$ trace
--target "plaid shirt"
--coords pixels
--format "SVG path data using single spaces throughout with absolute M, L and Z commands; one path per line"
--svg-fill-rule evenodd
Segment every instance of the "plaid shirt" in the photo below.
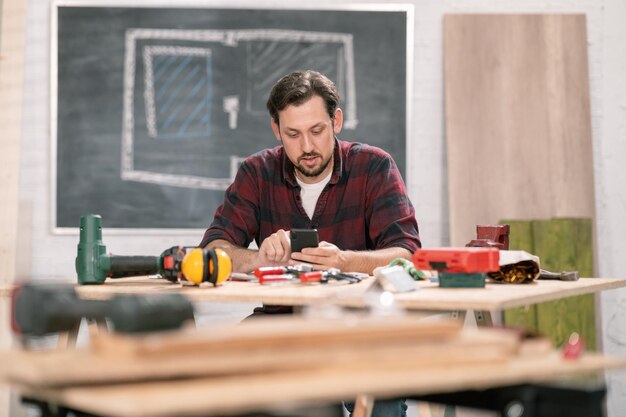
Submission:
M 200 244 L 203 247 L 213 240 L 222 239 L 246 248 L 254 238 L 258 246 L 266 238 L 279 229 L 308 228 L 318 229 L 320 239 L 334 244 L 342 250 L 372 250 L 393 247 L 402 247 L 413 253 L 421 246 L 414 209 L 407 195 L 404 183 L 392 157 L 381 149 L 363 144 L 337 141 L 334 151 L 334 166 L 330 180 L 319 197 L 312 219 L 308 217 L 302 205 L 299 186 L 295 177 L 294 166 L 285 155 L 282 145 L 262 151 L 247 158 L 240 167 L 234 181 L 226 191 L 224 203 L 218 208 L 211 226 L 207 229 Z

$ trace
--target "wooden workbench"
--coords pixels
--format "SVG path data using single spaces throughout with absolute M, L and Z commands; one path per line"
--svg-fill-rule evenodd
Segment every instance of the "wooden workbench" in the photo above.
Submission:
M 320 303 L 333 303 L 346 306 L 365 307 L 372 301 L 372 297 L 366 297 L 374 288 L 374 278 L 370 277 L 357 284 L 325 285 L 307 285 L 295 283 L 262 286 L 256 283 L 228 281 L 219 287 L 208 287 L 185 286 L 158 279 L 149 279 L 145 277 L 134 277 L 113 280 L 108 278 L 103 285 L 77 286 L 77 291 L 83 299 L 106 299 L 118 294 L 146 294 L 181 293 L 193 301 L 237 302 L 292 305 L 302 306 Z M 539 280 L 529 284 L 509 284 L 487 283 L 485 288 L 441 288 L 435 283 L 424 281 L 418 281 L 419 291 L 394 295 L 397 304 L 408 309 L 444 311 L 461 310 L 474 310 L 495 311 L 545 302 L 578 295 L 591 294 L 607 290 L 626 287 L 626 278 L 581 278 L 577 281 L 569 282 L 565 281 Z M 0 297 L 9 297 L 12 286 L 0 286 Z
M 432 365 L 425 366 L 423 362 L 399 361 L 397 366 L 360 366 L 349 371 L 332 368 L 291 370 L 287 372 L 240 375 L 233 377 L 199 377 L 190 379 L 144 382 L 125 382 L 113 385 L 79 385 L 60 387 L 23 386 L 20 390 L 24 395 L 96 414 L 134 416 L 213 415 L 242 413 L 255 410 L 269 409 L 277 405 L 276 393 L 280 393 L 280 403 L 303 405 L 337 401 L 365 394 L 379 398 L 438 393 L 506 386 L 512 384 L 554 380 L 555 376 L 566 377 L 626 365 L 626 361 L 589 353 L 575 361 L 564 361 L 557 351 L 550 355 L 514 357 L 509 360 L 486 363 L 456 363 L 452 366 Z M 267 286 L 244 282 L 228 282 L 219 287 L 193 287 L 140 277 L 111 280 L 100 286 L 77 286 L 79 296 L 90 299 L 105 299 L 117 294 L 145 294 L 182 293 L 193 301 L 248 302 L 301 305 L 332 303 L 350 306 L 366 306 L 371 293 L 376 293 L 373 277 L 352 285 L 312 285 L 290 284 Z M 484 288 L 439 288 L 436 283 L 420 282 L 418 291 L 396 295 L 397 304 L 411 309 L 449 311 L 468 309 L 497 310 L 626 286 L 626 279 L 583 278 L 576 282 L 543 281 L 522 285 L 489 284 Z
M 364 307 L 375 301 L 375 297 L 368 296 L 374 288 L 374 278 L 370 277 L 357 284 L 345 285 L 310 285 L 291 283 L 264 286 L 254 283 L 229 281 L 218 287 L 200 287 L 172 284 L 164 280 L 141 278 L 108 279 L 104 284 L 96 286 L 80 286 L 76 288 L 81 297 L 89 299 L 105 299 L 117 294 L 158 294 L 174 292 L 183 294 L 193 301 L 238 302 L 291 305 L 299 306 L 328 303 L 334 303 L 345 306 Z M 396 294 L 395 299 L 398 305 L 413 310 L 435 310 L 439 311 L 470 310 L 494 311 L 523 306 L 584 294 L 589 294 L 617 288 L 626 287 L 626 278 L 582 278 L 577 281 L 568 282 L 564 281 L 540 280 L 527 284 L 506 284 L 488 283 L 485 288 L 441 288 L 434 282 L 418 281 L 419 290 L 410 293 Z

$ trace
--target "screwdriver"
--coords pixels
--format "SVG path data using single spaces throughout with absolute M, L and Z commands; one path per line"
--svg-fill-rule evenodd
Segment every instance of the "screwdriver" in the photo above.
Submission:
M 253 273 L 257 277 L 260 284 L 283 281 L 298 280 L 302 283 L 327 283 L 329 279 L 342 280 L 346 280 L 352 283 L 361 281 L 361 278 L 351 274 L 346 274 L 335 268 L 331 268 L 326 271 L 316 270 L 310 265 L 303 264 L 295 266 L 277 266 L 259 267 Z
M 262 275 L 258 277 L 258 281 L 261 285 L 285 281 L 295 280 L 299 279 L 295 276 L 290 274 L 265 274 L 267 275 Z
M 314 271 L 311 265 L 299 265 L 297 266 L 258 267 L 253 273 L 257 277 L 260 284 L 283 281 L 298 280 L 303 283 L 326 282 L 325 275 L 322 271 Z
M 301 273 L 313 271 L 313 267 L 310 265 L 301 264 L 303 265 L 291 266 L 274 266 L 260 267 L 254 270 L 254 274 L 259 280 L 262 276 L 269 275 L 274 275 L 285 274 L 298 275 Z
M 323 271 L 310 271 L 312 272 L 307 272 L 299 274 L 299 278 L 302 283 L 314 283 L 318 282 L 323 283 L 327 283 L 328 279 Z

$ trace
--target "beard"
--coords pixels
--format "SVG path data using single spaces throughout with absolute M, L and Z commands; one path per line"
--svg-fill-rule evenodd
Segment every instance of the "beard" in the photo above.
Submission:
M 303 155 L 299 158 L 299 162 L 303 158 L 315 156 L 320 158 L 322 161 L 319 167 L 310 169 L 306 167 L 299 163 L 294 165 L 297 171 L 306 177 L 316 177 L 320 175 L 327 168 L 329 164 L 332 160 L 332 155 L 326 160 L 324 161 L 321 155 L 317 153 L 308 153 Z

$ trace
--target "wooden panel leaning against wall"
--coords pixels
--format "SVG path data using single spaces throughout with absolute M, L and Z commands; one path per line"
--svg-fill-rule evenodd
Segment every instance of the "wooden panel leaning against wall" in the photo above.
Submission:
M 593 249 L 592 226 L 595 216 L 586 22 L 584 14 L 550 14 L 462 15 L 445 15 L 444 26 L 445 117 L 447 134 L 451 245 L 462 246 L 474 237 L 475 224 L 498 224 L 505 219 L 511 219 L 511 248 L 527 250 L 540 255 L 544 269 L 578 269 L 582 276 L 593 276 Z M 522 324 L 548 334 L 559 344 L 573 331 L 581 332 L 590 348 L 595 347 L 594 310 L 592 296 L 544 304 L 536 308 L 507 313 L 506 321 L 511 324 Z
M 22 91 L 24 72 L 26 2 L 21 0 L 2 0 L 0 4 L 0 125 L 2 129 L 0 144 L 0 188 L 1 192 L 0 215 L 0 284 L 11 284 L 14 280 L 16 268 L 16 253 L 18 214 L 20 157 L 22 110 Z M 8 300 L 3 298 L 0 302 L 0 348 L 7 348 L 11 343 L 9 312 Z M 10 408 L 10 399 L 8 387 L 0 385 L 0 415 L 15 415 Z

